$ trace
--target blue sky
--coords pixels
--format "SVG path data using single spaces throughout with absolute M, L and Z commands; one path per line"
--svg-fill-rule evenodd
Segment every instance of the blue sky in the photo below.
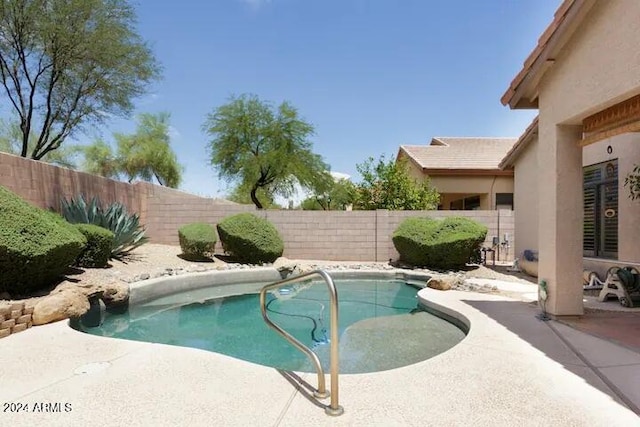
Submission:
M 382 154 L 395 155 L 400 144 L 426 144 L 434 136 L 519 136 L 534 116 L 532 111 L 511 111 L 500 104 L 499 99 L 550 21 L 561 0 L 211 0 L 196 0 L 181 2 L 140 0 L 137 4 L 139 32 L 151 45 L 163 68 L 163 79 L 154 85 L 149 94 L 137 102 L 137 112 L 170 111 L 173 130 L 172 144 L 186 170 L 181 189 L 197 194 L 218 197 L 225 195 L 227 187 L 207 161 L 207 136 L 200 130 L 206 115 L 234 94 L 254 93 L 262 99 L 278 103 L 286 99 L 298 108 L 301 116 L 315 125 L 314 151 L 322 155 L 333 171 L 350 174 L 358 182 L 356 164 Z M 134 130 L 132 122 L 117 120 L 103 132 Z

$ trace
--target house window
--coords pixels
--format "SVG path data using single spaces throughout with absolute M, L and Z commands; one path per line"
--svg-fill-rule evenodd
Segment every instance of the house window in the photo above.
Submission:
M 613 160 L 589 166 L 583 167 L 583 204 L 584 210 L 583 233 L 583 256 L 607 258 L 617 258 L 618 248 L 618 160 Z
M 514 205 L 513 198 L 513 193 L 496 193 L 496 210 L 501 209 L 513 210 Z
M 450 210 L 476 210 L 480 208 L 480 196 L 474 196 L 460 199 L 450 202 Z

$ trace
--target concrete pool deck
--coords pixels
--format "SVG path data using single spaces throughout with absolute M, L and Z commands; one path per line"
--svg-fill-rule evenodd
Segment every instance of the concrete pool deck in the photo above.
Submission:
M 340 376 L 340 403 L 345 409 L 344 415 L 335 418 L 325 415 L 323 408 L 309 399 L 300 387 L 296 388 L 277 370 L 201 350 L 99 337 L 81 333 L 70 328 L 67 321 L 36 327 L 0 340 L 0 421 L 3 425 L 92 426 L 110 425 L 137 426 L 159 425 L 290 426 L 358 425 L 401 426 L 514 426 L 544 425 L 573 426 L 640 426 L 640 419 L 630 408 L 637 411 L 640 406 L 640 354 L 554 321 L 542 322 L 535 317 L 539 310 L 525 302 L 498 295 L 468 292 L 422 289 L 419 296 L 433 304 L 458 312 L 468 320 L 471 326 L 468 336 L 451 350 L 420 363 L 379 373 Z M 32 412 L 42 403 L 59 403 L 60 412 Z M 315 374 L 300 374 L 306 380 L 315 386 Z M 31 412 L 10 412 L 25 404 Z

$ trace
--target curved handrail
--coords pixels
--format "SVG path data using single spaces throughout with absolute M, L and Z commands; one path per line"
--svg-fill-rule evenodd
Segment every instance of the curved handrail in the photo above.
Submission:
M 274 329 L 311 360 L 316 369 L 318 378 L 318 388 L 314 391 L 314 395 L 319 398 L 331 397 L 331 401 L 330 405 L 326 407 L 325 412 L 330 415 L 342 415 L 343 409 L 339 404 L 338 378 L 339 370 L 339 349 L 338 312 L 338 299 L 336 287 L 330 275 L 325 270 L 315 270 L 313 271 L 289 278 L 264 286 L 260 292 L 260 304 L 262 316 L 267 325 Z M 290 334 L 269 319 L 266 308 L 266 296 L 267 292 L 276 288 L 308 278 L 316 275 L 321 277 L 326 283 L 329 289 L 330 301 L 330 358 L 331 392 L 327 393 L 324 372 L 317 355 L 310 349 Z

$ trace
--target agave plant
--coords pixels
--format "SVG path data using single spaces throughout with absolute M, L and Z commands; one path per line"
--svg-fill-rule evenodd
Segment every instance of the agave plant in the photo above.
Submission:
M 124 205 L 117 202 L 111 204 L 105 209 L 102 205 L 98 197 L 93 197 L 88 204 L 81 194 L 76 199 L 72 198 L 68 201 L 64 198 L 61 199 L 61 214 L 69 223 L 85 223 L 97 225 L 107 229 L 114 233 L 114 240 L 110 256 L 111 258 L 120 259 L 136 248 L 148 241 L 148 237 L 145 236 L 145 230 L 139 223 L 139 218 L 138 214 L 129 215 Z

